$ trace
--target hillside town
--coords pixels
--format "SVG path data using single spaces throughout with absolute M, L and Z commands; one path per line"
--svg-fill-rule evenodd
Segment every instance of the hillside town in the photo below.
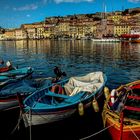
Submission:
M 94 14 L 87 14 L 69 15 L 61 17 L 62 16 L 52 17 L 46 17 L 44 21 L 28 24 L 22 24 L 19 28 L 9 29 L 5 29 L 1 27 L 0 28 L 0 40 L 13 40 L 34 39 L 86 39 L 97 38 L 101 38 L 105 36 L 110 37 L 119 37 L 123 34 L 129 33 L 133 31 L 134 32 L 140 32 L 140 8 L 134 8 L 132 9 L 126 9 L 123 11 L 107 12 L 109 13 L 103 12 L 98 12 Z

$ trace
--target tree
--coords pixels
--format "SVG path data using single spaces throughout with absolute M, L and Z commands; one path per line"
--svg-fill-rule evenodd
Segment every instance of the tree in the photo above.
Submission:
M 0 32 L 1 34 L 5 33 L 5 29 L 0 26 Z

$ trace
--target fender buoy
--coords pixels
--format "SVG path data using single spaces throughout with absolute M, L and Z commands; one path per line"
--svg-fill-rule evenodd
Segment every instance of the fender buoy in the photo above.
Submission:
M 83 116 L 84 114 L 84 108 L 83 103 L 80 102 L 78 105 L 78 111 L 80 116 Z
M 96 99 L 95 98 L 92 102 L 92 106 L 95 112 L 99 112 L 99 107 L 98 103 Z
M 52 86 L 51 92 L 52 92 L 60 94 L 64 94 L 64 92 L 63 88 L 59 85 L 55 84 L 56 85 Z
M 110 97 L 112 105 L 113 103 L 114 105 L 115 99 L 116 90 L 114 88 L 111 92 L 111 96 Z
M 106 99 L 108 99 L 110 93 L 109 92 L 109 88 L 108 87 L 104 87 L 104 94 Z

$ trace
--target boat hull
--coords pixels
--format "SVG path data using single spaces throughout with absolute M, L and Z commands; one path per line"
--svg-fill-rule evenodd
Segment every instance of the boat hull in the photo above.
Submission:
M 69 107 L 69 108 L 64 109 L 56 111 L 44 112 L 31 112 L 29 111 L 25 113 L 23 113 L 23 116 L 25 127 L 27 127 L 31 125 L 39 125 L 43 124 L 50 123 L 62 120 L 72 116 L 72 115 L 80 113 L 78 111 L 78 105 L 77 105 L 72 108 Z M 105 97 L 102 89 L 101 91 L 96 98 L 97 98 L 97 100 L 99 107 L 99 113 L 102 112 L 102 111 Z M 89 100 L 91 101 L 85 103 L 84 106 L 84 110 L 86 110 L 91 107 L 92 107 L 92 100 Z
M 11 96 L 4 97 L 0 97 L 0 111 L 10 110 L 11 109 L 18 108 L 19 106 L 19 104 L 16 93 L 15 95 Z M 20 97 L 23 99 L 29 95 L 29 94 L 24 95 L 24 94 Z
M 140 43 L 140 39 L 136 39 L 138 40 L 133 40 L 130 42 L 135 43 Z
M 45 114 L 41 114 L 37 113 L 39 114 L 34 114 L 30 115 L 30 112 L 26 114 L 23 114 L 23 116 L 24 122 L 26 127 L 32 125 L 38 125 L 42 124 L 49 123 L 62 120 L 62 119 L 67 118 L 76 112 L 76 109 L 72 109 L 70 110 L 66 110 L 58 112 L 47 113 Z
M 112 140 L 133 140 L 140 139 L 140 122 L 139 117 L 135 116 L 134 118 L 134 112 L 135 112 L 137 116 L 140 110 L 135 104 L 134 108 L 132 105 L 134 105 L 134 101 L 138 102 L 140 99 L 138 95 L 139 95 L 140 87 L 140 81 L 135 81 L 131 83 L 129 83 L 124 86 L 123 85 L 116 89 L 117 93 L 122 93 L 124 94 L 123 98 L 125 95 L 124 93 L 129 93 L 130 94 L 130 95 L 127 94 L 127 98 L 130 99 L 128 103 L 131 103 L 131 105 L 125 105 L 124 103 L 123 111 L 119 111 L 111 109 L 112 108 L 109 103 L 110 103 L 111 99 L 112 96 L 110 94 L 110 96 L 105 102 L 105 104 L 103 110 L 102 115 L 104 126 L 108 128 L 108 131 L 112 138 Z M 126 92 L 122 90 L 127 89 Z M 130 92 L 132 93 L 131 95 Z M 128 113 L 129 110 L 129 115 Z M 137 110 L 137 114 L 136 112 Z
M 0 111 L 6 110 L 14 108 L 17 108 L 19 105 L 17 100 L 13 100 L 1 101 L 0 99 Z
M 107 39 L 103 38 L 98 39 L 94 38 L 96 39 L 90 39 L 94 42 L 120 42 L 121 40 L 120 39 L 108 38 Z
M 137 139 L 136 136 L 139 138 L 140 138 L 140 130 L 138 125 L 133 127 L 132 128 L 130 124 L 130 126 L 125 126 L 127 127 L 124 126 L 122 135 L 122 139 L 121 138 L 120 129 L 120 125 L 117 125 L 117 122 L 114 122 L 110 120 L 112 119 L 107 119 L 106 122 L 106 127 L 108 127 L 112 125 L 113 123 L 114 125 L 108 129 L 109 132 L 112 138 L 112 140 L 136 140 Z
M 10 70 L 9 67 L 2 67 L 4 68 L 0 68 L 0 73 L 6 72 Z

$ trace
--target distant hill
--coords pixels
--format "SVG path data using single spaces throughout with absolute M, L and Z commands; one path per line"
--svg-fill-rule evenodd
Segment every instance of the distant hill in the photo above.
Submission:
M 140 8 L 137 7 L 137 8 L 126 9 L 122 12 L 125 14 L 129 14 L 133 15 L 139 13 L 140 13 Z
M 132 13 L 133 12 L 140 13 L 140 6 L 139 8 L 137 7 L 138 8 L 133 8 L 129 9 L 129 12 Z

